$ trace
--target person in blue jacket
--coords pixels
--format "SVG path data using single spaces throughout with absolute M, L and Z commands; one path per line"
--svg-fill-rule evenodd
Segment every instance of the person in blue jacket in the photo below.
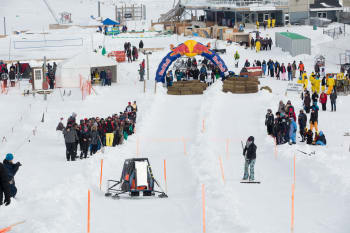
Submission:
M 264 75 L 265 75 L 267 66 L 266 63 L 265 59 L 264 61 L 263 59 L 262 66 L 262 70 Z
M 324 134 L 323 131 L 320 131 L 319 136 L 315 144 L 318 145 L 325 146 L 326 144 L 326 139 Z
M 11 197 L 15 197 L 17 192 L 17 187 L 16 189 L 14 177 L 22 163 L 18 162 L 14 164 L 13 161 L 14 156 L 10 153 L 9 152 L 6 156 L 6 157 L 3 162 L 3 164 L 7 172 L 9 178 L 10 190 L 10 195 Z
M 295 122 L 293 117 L 290 117 L 290 126 L 289 133 L 290 143 L 289 143 L 290 145 L 295 144 L 296 144 L 296 138 L 297 126 L 296 122 Z

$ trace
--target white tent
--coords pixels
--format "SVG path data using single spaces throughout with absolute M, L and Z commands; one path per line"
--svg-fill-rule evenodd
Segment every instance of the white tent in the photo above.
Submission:
M 69 88 L 80 87 L 80 77 L 86 80 L 90 80 L 91 74 L 91 70 L 96 68 L 107 67 L 111 69 L 112 73 L 112 81 L 115 81 L 116 73 L 116 68 L 117 62 L 111 58 L 106 57 L 96 53 L 88 51 L 85 51 L 65 61 L 58 65 L 56 75 L 56 87 Z

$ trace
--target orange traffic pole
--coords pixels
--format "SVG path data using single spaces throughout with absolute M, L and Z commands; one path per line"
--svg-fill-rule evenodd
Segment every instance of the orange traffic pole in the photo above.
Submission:
M 202 213 L 203 217 L 203 233 L 207 232 L 206 231 L 206 226 L 205 222 L 206 224 L 205 211 L 205 186 L 206 185 L 202 184 L 202 209 L 203 215 Z
M 221 173 L 222 179 L 225 185 L 225 183 L 224 171 L 222 159 L 220 155 L 219 157 L 219 160 Z
M 167 182 L 166 167 L 166 161 L 164 158 L 164 175 L 165 185 L 165 189 L 166 193 L 168 193 L 167 186 Z
M 87 227 L 87 233 L 90 233 L 90 190 L 88 190 L 88 212 Z
M 291 196 L 292 202 L 292 208 L 291 212 L 292 210 L 291 217 L 291 233 L 295 232 L 294 231 L 294 203 L 295 187 L 293 183 L 292 185 L 292 198 Z
M 100 179 L 100 191 L 101 189 L 102 183 L 103 169 L 103 159 L 101 159 L 101 166 Z
M 204 134 L 205 130 L 205 120 L 203 118 L 202 123 L 202 131 Z

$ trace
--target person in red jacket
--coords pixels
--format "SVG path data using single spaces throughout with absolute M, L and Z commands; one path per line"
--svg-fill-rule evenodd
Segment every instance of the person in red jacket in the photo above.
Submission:
M 327 93 L 326 95 L 323 91 L 320 96 L 320 102 L 322 105 L 322 110 L 325 111 L 326 111 L 327 96 Z

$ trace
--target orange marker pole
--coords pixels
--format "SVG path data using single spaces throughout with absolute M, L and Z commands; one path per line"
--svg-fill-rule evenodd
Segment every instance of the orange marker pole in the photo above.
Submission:
M 87 233 L 90 233 L 90 190 L 88 190 L 88 218 L 87 229 Z
M 203 233 L 207 232 L 206 231 L 206 227 L 205 222 L 206 222 L 205 219 L 206 221 L 205 214 L 205 186 L 206 185 L 202 184 L 202 201 L 203 217 Z
M 219 157 L 220 169 L 221 171 L 222 179 L 225 185 L 225 183 L 224 171 L 222 159 L 220 155 Z
M 165 190 L 167 194 L 168 192 L 167 187 L 167 183 L 166 168 L 166 161 L 164 158 L 164 174 L 165 186 Z
M 101 191 L 102 182 L 103 168 L 103 159 L 101 159 L 101 166 L 100 179 L 100 189 Z
M 295 232 L 294 231 L 294 201 L 295 187 L 293 183 L 292 185 L 292 198 L 291 196 L 292 202 L 292 206 L 291 221 L 291 233 Z
M 203 118 L 202 123 L 202 131 L 204 134 L 205 130 L 205 120 Z

